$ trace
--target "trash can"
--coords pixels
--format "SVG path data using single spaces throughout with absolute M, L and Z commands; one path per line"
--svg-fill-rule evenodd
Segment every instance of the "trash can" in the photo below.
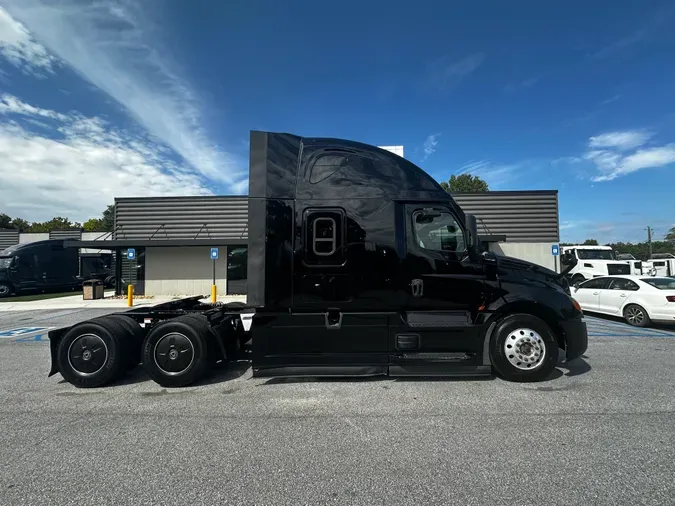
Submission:
M 83 300 L 87 300 L 104 299 L 104 285 L 103 281 L 96 279 L 92 279 L 83 282 Z

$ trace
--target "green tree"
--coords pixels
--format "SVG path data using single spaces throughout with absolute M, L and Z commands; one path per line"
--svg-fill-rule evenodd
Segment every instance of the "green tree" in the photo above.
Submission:
M 115 209 L 114 205 L 108 205 L 102 216 L 102 221 L 103 231 L 112 232 L 114 228 L 114 209 Z
M 107 231 L 105 227 L 103 219 L 92 218 L 83 223 L 83 228 L 85 232 L 103 232 Z
M 10 216 L 6 214 L 2 213 L 0 213 L 0 229 L 5 228 L 11 228 L 11 224 L 12 220 Z
M 583 245 L 593 246 L 597 246 L 599 245 L 597 240 L 593 239 L 588 239 L 583 242 Z
M 478 176 L 473 176 L 470 174 L 461 174 L 460 176 L 452 175 L 448 182 L 441 182 L 441 187 L 448 192 L 485 192 L 489 191 L 488 184 Z
M 74 228 L 82 228 L 81 224 L 77 222 L 72 222 L 67 218 L 59 217 L 55 217 L 50 220 L 45 222 L 39 223 L 40 222 L 32 223 L 29 232 L 40 233 L 47 233 L 53 230 L 59 229 Z
M 669 231 L 665 236 L 664 240 L 673 244 L 674 246 L 675 244 L 675 227 L 671 227 Z
M 28 221 L 21 218 L 14 218 L 11 223 L 11 227 L 17 229 L 21 232 L 27 232 L 30 228 L 31 224 Z

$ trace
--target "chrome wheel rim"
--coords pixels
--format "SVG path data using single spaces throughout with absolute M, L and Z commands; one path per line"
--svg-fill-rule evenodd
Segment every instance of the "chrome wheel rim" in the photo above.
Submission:
M 534 370 L 540 367 L 543 363 L 546 356 L 546 346 L 541 336 L 534 330 L 527 328 L 519 328 L 510 332 L 507 337 L 504 344 L 504 351 L 505 355 L 512 366 L 520 370 Z
M 68 361 L 70 366 L 74 372 L 81 376 L 86 377 L 94 375 L 104 367 L 108 357 L 108 351 L 107 346 L 101 337 L 95 334 L 83 334 L 75 339 L 70 345 L 68 351 Z
M 194 360 L 195 351 L 191 341 L 183 333 L 171 332 L 161 337 L 155 345 L 153 354 L 155 363 L 161 372 L 169 376 L 175 376 L 181 374 L 190 368 Z
M 634 325 L 638 325 L 644 322 L 645 317 L 644 313 L 641 308 L 635 307 L 629 307 L 626 312 L 626 316 L 629 322 Z

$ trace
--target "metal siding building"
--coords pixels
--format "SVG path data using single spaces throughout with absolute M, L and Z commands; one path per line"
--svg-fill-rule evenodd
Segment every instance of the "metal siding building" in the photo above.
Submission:
M 0 251 L 1 251 L 11 246 L 19 243 L 20 234 L 18 229 L 0 229 Z
M 78 228 L 70 228 L 66 229 L 55 229 L 49 232 L 49 240 L 66 239 L 70 239 L 81 240 L 83 231 Z
M 114 239 L 131 240 L 141 239 L 150 240 L 208 240 L 247 241 L 246 233 L 248 206 L 248 198 L 244 196 L 197 196 L 191 197 L 125 198 L 115 199 L 115 226 Z
M 490 235 L 505 236 L 507 242 L 547 242 L 558 243 L 559 237 L 558 192 L 554 191 L 494 191 L 479 193 L 452 193 L 453 197 L 466 213 L 473 214 L 477 217 L 479 233 Z
M 247 226 L 248 198 L 239 196 L 196 196 L 192 197 L 120 198 L 115 200 L 115 229 L 112 238 L 136 249 L 136 259 L 130 262 L 125 256 L 121 257 L 120 276 L 135 284 L 138 292 L 148 295 L 163 295 L 210 294 L 213 279 L 214 262 L 210 258 L 211 248 L 218 247 L 220 257 L 215 262 L 216 285 L 219 293 L 241 294 L 246 292 L 245 264 L 241 266 L 236 261 L 247 244 Z
M 118 244 L 136 248 L 136 260 L 129 262 L 122 256 L 121 276 L 134 282 L 138 291 L 147 295 L 210 294 L 213 264 L 209 255 L 211 247 L 219 247 L 219 258 L 216 262 L 216 282 L 219 293 L 246 293 L 245 266 L 245 249 L 247 245 L 248 198 L 244 196 L 196 196 L 188 197 L 116 198 L 115 207 L 115 230 L 113 238 Z M 454 193 L 453 197 L 465 212 L 476 215 L 480 237 L 492 251 L 524 259 L 555 269 L 550 247 L 559 241 L 558 200 L 557 191 L 497 191 L 481 193 Z

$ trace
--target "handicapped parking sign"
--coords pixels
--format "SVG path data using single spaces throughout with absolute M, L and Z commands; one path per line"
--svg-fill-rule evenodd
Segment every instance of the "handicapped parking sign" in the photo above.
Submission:
M 218 248 L 211 248 L 210 253 L 210 258 L 213 260 L 217 260 L 219 256 L 219 252 Z
M 557 245 L 552 245 L 552 255 L 555 256 L 559 256 L 559 245 L 555 244 Z
M 133 260 L 135 257 L 135 249 L 133 248 L 129 248 L 127 251 L 127 256 L 128 260 Z

